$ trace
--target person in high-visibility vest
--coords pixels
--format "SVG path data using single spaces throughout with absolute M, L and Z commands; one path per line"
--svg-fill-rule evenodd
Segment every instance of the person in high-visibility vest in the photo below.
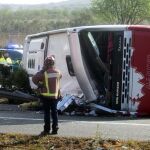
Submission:
M 6 52 L 4 52 L 4 57 L 8 65 L 12 65 L 12 60 L 9 56 L 9 54 L 6 50 Z
M 60 80 L 62 76 L 59 70 L 55 68 L 55 57 L 53 56 L 49 56 L 45 59 L 43 69 L 36 73 L 32 78 L 33 83 L 37 85 L 39 90 L 40 90 L 40 97 L 43 103 L 44 113 L 44 129 L 41 133 L 40 135 L 46 135 L 50 133 L 50 130 L 52 130 L 51 134 L 57 134 L 58 128 L 58 121 L 57 106 L 58 100 L 60 96 Z M 50 114 L 50 110 L 51 112 L 52 121 L 52 125 L 51 127 Z
M 0 64 L 5 65 L 7 65 L 7 62 L 2 53 L 0 51 Z

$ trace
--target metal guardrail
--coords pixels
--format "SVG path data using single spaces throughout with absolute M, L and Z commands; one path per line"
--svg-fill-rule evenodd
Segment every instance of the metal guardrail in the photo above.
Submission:
M 0 97 L 11 98 L 12 100 L 12 98 L 17 100 L 21 100 L 24 101 L 22 100 L 27 101 L 34 101 L 39 100 L 39 98 L 31 95 L 27 93 L 25 93 L 21 91 L 17 90 L 13 91 L 6 90 L 4 89 L 0 89 Z

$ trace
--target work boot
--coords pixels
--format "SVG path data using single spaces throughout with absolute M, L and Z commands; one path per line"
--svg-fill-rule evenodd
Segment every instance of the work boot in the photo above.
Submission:
M 58 135 L 57 130 L 52 130 L 51 135 L 56 135 L 57 133 Z
M 45 136 L 51 134 L 47 131 L 42 131 L 39 136 Z
M 52 135 L 59 134 L 57 132 L 59 128 L 58 127 L 54 127 L 56 128 L 53 128 L 51 133 Z

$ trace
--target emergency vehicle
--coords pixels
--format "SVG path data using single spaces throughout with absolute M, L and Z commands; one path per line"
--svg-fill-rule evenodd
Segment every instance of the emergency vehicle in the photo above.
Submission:
M 61 89 L 63 95 L 70 93 L 71 94 L 78 94 L 82 91 L 86 99 L 84 99 L 87 103 L 91 103 L 91 106 L 104 110 L 112 112 L 121 112 L 136 113 L 139 115 L 150 115 L 150 26 L 146 25 L 100 25 L 96 26 L 87 26 L 56 30 L 39 33 L 27 36 L 25 42 L 23 56 L 23 63 L 24 67 L 29 73 L 30 77 L 42 68 L 44 59 L 49 55 L 55 55 L 56 61 L 56 67 L 61 70 L 63 75 Z M 32 87 L 36 87 L 31 83 Z

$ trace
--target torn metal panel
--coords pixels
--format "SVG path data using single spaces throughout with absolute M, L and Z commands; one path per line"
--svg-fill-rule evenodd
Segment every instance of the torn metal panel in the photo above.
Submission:
M 117 111 L 115 110 L 113 110 L 109 108 L 96 104 L 92 103 L 91 103 L 88 105 L 92 108 L 96 108 L 102 110 L 106 112 L 113 113 L 117 113 Z
M 58 102 L 57 106 L 57 110 L 63 111 L 68 108 L 68 106 L 72 104 L 75 98 L 74 96 L 70 95 L 66 95 L 66 96 L 62 98 L 62 100 Z

